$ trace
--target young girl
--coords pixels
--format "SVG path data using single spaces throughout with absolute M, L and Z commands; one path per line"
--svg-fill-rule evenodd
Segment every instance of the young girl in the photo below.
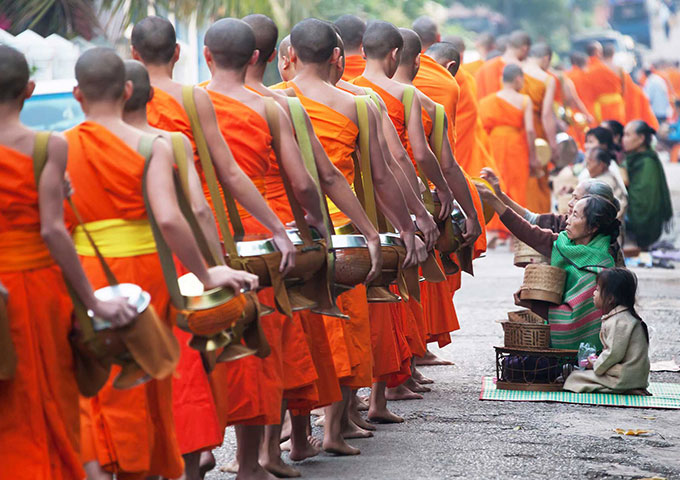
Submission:
M 597 287 L 594 293 L 594 303 L 603 313 L 600 337 L 604 350 L 593 363 L 589 363 L 585 371 L 575 371 L 568 376 L 564 385 L 564 390 L 580 393 L 585 392 L 647 394 L 650 365 L 648 354 L 649 339 L 647 327 L 635 310 L 635 298 L 637 286 L 637 280 L 634 274 L 625 268 L 614 268 L 601 271 L 597 278 Z

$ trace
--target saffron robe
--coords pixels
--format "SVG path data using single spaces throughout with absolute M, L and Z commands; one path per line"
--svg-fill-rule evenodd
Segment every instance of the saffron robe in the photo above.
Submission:
M 80 442 L 79 395 L 74 373 L 75 367 L 68 338 L 72 324 L 71 317 L 72 305 L 65 286 L 61 271 L 52 259 L 40 235 L 40 221 L 37 189 L 31 157 L 0 145 L 0 280 L 9 292 L 7 307 L 10 323 L 10 335 L 17 359 L 14 377 L 0 382 L 0 403 L 4 412 L 0 416 L 0 469 L 5 477 L 20 480 L 69 480 L 85 478 L 79 455 Z
M 482 58 L 480 58 L 474 61 L 461 64 L 461 68 L 474 77 L 479 70 L 485 62 Z
M 587 108 L 592 112 L 595 118 L 596 124 L 598 124 L 605 120 L 616 120 L 625 125 L 626 120 L 625 105 L 622 95 L 624 82 L 622 77 L 619 73 L 615 72 L 599 59 L 595 57 L 590 57 L 588 61 L 588 66 L 586 72 L 587 81 L 585 95 Z
M 475 76 L 477 87 L 477 95 L 479 100 L 502 89 L 502 74 L 505 66 L 505 62 L 501 55 L 485 62 L 484 63 L 477 72 Z
M 649 125 L 656 130 L 659 128 L 659 123 L 651 108 L 649 100 L 640 86 L 635 83 L 629 74 L 624 73 L 624 91 L 623 96 L 625 103 L 626 123 L 635 120 L 640 119 L 644 121 Z
M 342 80 L 348 81 L 348 82 L 360 76 L 364 71 L 366 64 L 366 60 L 360 55 L 350 55 L 345 58 L 345 68 L 342 76 Z
M 183 463 L 175 432 L 172 409 L 172 378 L 157 380 L 126 390 L 113 389 L 112 382 L 120 368 L 114 365 L 110 380 L 94 398 L 81 398 L 81 443 L 83 464 L 96 459 L 106 471 L 165 476 L 173 479 L 183 473 Z M 85 222 L 109 219 L 139 220 L 147 218 L 142 192 L 142 182 L 145 159 L 105 128 L 93 122 L 86 121 L 65 133 L 69 146 L 68 169 L 75 192 L 73 200 Z M 118 281 L 137 284 L 151 295 L 151 303 L 161 319 L 168 319 L 169 295 L 163 276 L 158 254 L 152 253 L 127 257 L 106 259 Z M 83 267 L 94 289 L 108 285 L 99 261 L 93 256 L 80 256 Z

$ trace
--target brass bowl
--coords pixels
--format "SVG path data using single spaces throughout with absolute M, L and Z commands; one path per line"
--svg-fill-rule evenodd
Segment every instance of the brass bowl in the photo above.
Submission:
M 335 255 L 335 283 L 344 287 L 352 288 L 364 282 L 371 269 L 371 261 L 366 239 L 361 235 L 332 235 L 333 251 Z

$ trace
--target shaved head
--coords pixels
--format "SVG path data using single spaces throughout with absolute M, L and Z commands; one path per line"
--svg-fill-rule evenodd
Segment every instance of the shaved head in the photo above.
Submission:
M 460 66 L 460 54 L 453 44 L 446 42 L 439 42 L 430 46 L 426 52 L 426 54 L 434 59 L 439 65 L 444 65 L 450 62 L 454 61 L 453 71 L 449 70 L 451 74 L 455 76 Z
M 515 81 L 519 77 L 523 77 L 523 72 L 520 66 L 515 64 L 509 64 L 504 67 L 502 75 L 502 81 L 505 83 L 511 83 Z
M 127 112 L 136 111 L 145 109 L 148 102 L 150 101 L 152 88 L 147 70 L 141 62 L 134 60 L 124 60 L 125 70 L 125 81 L 132 81 L 133 89 L 132 94 L 125 104 L 124 109 Z
M 438 25 L 430 18 L 426 16 L 421 16 L 414 21 L 412 25 L 413 30 L 419 35 L 423 44 L 428 46 L 438 41 L 439 32 Z
M 333 54 L 333 50 L 337 47 L 337 34 L 331 25 L 327 22 L 314 18 L 308 18 L 298 23 L 292 30 L 290 35 L 291 39 L 291 44 L 300 60 L 305 63 L 322 63 L 328 61 Z
M 363 47 L 367 58 L 374 59 L 382 59 L 395 49 L 401 49 L 403 46 L 403 39 L 399 31 L 395 26 L 388 22 L 377 20 L 369 23 L 363 38 Z
M 131 43 L 143 61 L 148 64 L 153 65 L 163 65 L 168 63 L 173 59 L 177 42 L 174 26 L 167 19 L 156 16 L 149 16 L 137 23 L 132 30 L 131 39 Z
M 502 35 L 497 38 L 496 43 L 496 49 L 502 53 L 504 53 L 507 49 L 509 43 L 510 37 L 509 35 Z
M 334 23 L 337 28 L 346 48 L 351 51 L 359 50 L 362 44 L 362 40 L 366 29 L 366 23 L 356 15 L 346 14 L 338 18 Z
M 531 38 L 527 32 L 520 30 L 516 30 L 511 33 L 508 40 L 508 46 L 517 49 L 524 47 L 530 47 L 532 43 Z
M 84 98 L 89 101 L 114 101 L 122 98 L 125 87 L 125 67 L 123 61 L 112 48 L 97 47 L 85 51 L 79 58 L 75 66 L 75 75 L 78 83 L 78 87 Z
M 259 14 L 252 14 L 243 18 L 243 21 L 251 27 L 255 35 L 256 48 L 260 53 L 257 63 L 261 65 L 266 64 L 276 48 L 276 44 L 278 37 L 278 28 L 274 21 L 265 15 Z
M 28 64 L 24 55 L 17 50 L 11 47 L 0 45 L 0 102 L 4 103 L 17 100 L 24 91 L 29 81 L 30 74 Z
M 548 44 L 544 43 L 537 43 L 531 47 L 529 52 L 529 56 L 533 58 L 539 58 L 552 57 L 553 52 L 551 48 Z
M 487 52 L 494 49 L 495 45 L 495 38 L 491 33 L 487 33 L 480 34 L 475 43 L 478 49 L 482 49 Z
M 399 31 L 403 39 L 403 46 L 401 56 L 401 62 L 406 64 L 414 61 L 417 56 L 421 53 L 422 45 L 420 38 L 416 32 L 410 29 L 404 28 L 400 28 Z
M 585 54 L 581 52 L 572 52 L 570 56 L 570 61 L 572 65 L 582 68 L 585 67 L 585 66 L 587 62 L 587 58 Z
M 594 56 L 600 54 L 602 51 L 602 45 L 597 41 L 592 41 L 587 44 L 585 48 L 586 54 L 589 56 Z
M 245 22 L 241 20 L 233 18 L 223 18 L 214 23 L 205 34 L 204 43 L 210 52 L 216 65 L 220 68 L 232 70 L 236 70 L 244 68 L 252 56 L 256 48 L 256 44 L 255 35 L 252 28 Z
M 291 45 L 290 40 L 290 35 L 284 37 L 279 44 L 278 49 L 278 54 L 279 58 L 286 57 L 288 56 L 288 50 Z
M 447 42 L 452 44 L 460 54 L 465 53 L 466 47 L 465 40 L 461 36 L 455 35 L 447 35 L 443 40 L 443 42 Z
M 613 58 L 615 54 L 615 48 L 613 44 L 605 44 L 602 48 L 603 58 L 608 59 Z

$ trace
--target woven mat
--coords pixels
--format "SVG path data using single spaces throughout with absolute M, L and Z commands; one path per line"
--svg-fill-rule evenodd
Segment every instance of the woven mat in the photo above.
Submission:
M 672 409 L 680 409 L 680 384 L 670 383 L 651 383 L 648 389 L 653 396 L 626 395 L 599 393 L 574 393 L 565 391 L 555 392 L 526 391 L 514 390 L 500 390 L 496 388 L 494 377 L 483 377 L 480 400 L 517 401 L 536 402 L 538 401 L 625 407 Z

